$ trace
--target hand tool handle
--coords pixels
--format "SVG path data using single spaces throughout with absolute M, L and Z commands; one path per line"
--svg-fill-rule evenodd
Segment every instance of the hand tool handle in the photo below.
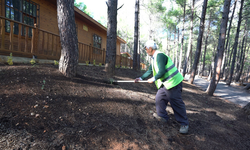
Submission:
M 123 82 L 125 83 L 126 82 L 134 82 L 134 80 L 118 80 L 113 82 L 121 82 L 119 83 Z M 143 82 L 144 83 L 149 81 L 145 80 L 142 80 L 144 81 L 140 81 L 137 83 Z

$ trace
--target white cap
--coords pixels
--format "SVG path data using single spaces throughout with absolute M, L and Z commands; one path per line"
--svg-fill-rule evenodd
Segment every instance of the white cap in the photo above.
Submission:
M 153 50 L 157 50 L 157 46 L 155 42 L 152 40 L 148 40 L 145 44 L 145 48 L 146 46 L 149 50 L 150 46 Z

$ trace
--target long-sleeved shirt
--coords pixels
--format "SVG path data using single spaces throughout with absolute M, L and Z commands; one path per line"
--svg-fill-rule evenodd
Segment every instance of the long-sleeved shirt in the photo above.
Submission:
M 162 53 L 160 53 L 156 56 L 153 55 L 152 59 L 157 59 L 157 63 L 159 68 L 159 72 L 154 76 L 155 80 L 157 80 L 162 77 L 165 73 L 165 67 L 168 61 L 168 57 L 167 57 Z M 147 72 L 146 72 L 141 76 L 141 80 L 142 78 L 143 80 L 148 77 L 153 73 L 152 66 L 154 64 L 151 64 Z

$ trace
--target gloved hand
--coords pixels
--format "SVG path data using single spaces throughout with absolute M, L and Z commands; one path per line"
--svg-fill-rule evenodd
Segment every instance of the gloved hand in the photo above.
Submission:
M 152 78 L 151 78 L 147 80 L 149 84 L 150 83 L 154 83 L 155 79 L 153 76 Z
M 136 83 L 139 83 L 137 82 L 142 81 L 142 79 L 141 78 L 137 78 L 133 81 Z

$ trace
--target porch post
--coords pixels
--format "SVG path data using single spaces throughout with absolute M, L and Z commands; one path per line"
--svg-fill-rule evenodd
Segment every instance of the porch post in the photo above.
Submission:
M 18 37 L 18 50 L 16 51 L 21 51 L 21 35 L 22 25 L 20 24 L 18 24 L 18 30 L 19 28 Z
M 13 50 L 13 41 L 14 43 L 13 38 L 13 30 L 14 22 L 10 22 L 10 41 L 9 50 Z
M 28 33 L 29 27 L 26 26 L 25 29 L 26 30 L 25 37 L 25 48 L 24 52 L 28 52 Z
M 105 49 L 104 47 L 102 52 L 103 56 L 103 64 L 105 64 Z
M 5 20 L 3 19 L 1 19 L 1 32 L 2 38 L 1 45 L 1 49 L 4 49 L 5 37 Z
M 38 43 L 39 32 L 36 24 L 34 24 L 35 29 L 34 27 L 32 30 L 32 39 L 31 52 L 32 54 L 36 54 L 37 53 Z
M 92 47 L 90 43 L 89 48 L 89 64 L 91 62 L 92 52 Z

